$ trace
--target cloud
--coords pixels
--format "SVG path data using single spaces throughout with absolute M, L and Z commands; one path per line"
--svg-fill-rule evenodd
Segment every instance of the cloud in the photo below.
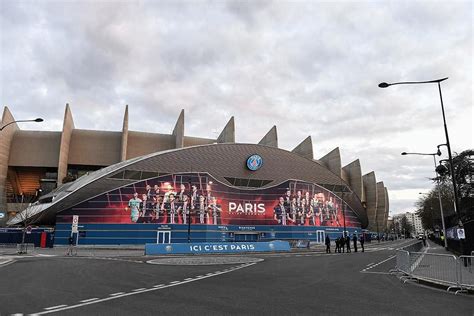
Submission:
M 431 186 L 432 165 L 429 158 L 399 156 L 402 151 L 433 152 L 438 144 L 445 142 L 437 85 L 395 86 L 381 90 L 376 85 L 383 81 L 425 80 L 450 76 L 442 85 L 447 118 L 453 150 L 458 151 L 471 147 L 473 142 L 472 117 L 472 5 L 467 1 L 326 2 L 236 1 L 177 2 L 173 1 L 66 1 L 2 1 L 1 6 L 1 37 L 0 84 L 2 104 L 9 105 L 16 118 L 45 117 L 45 124 L 25 127 L 60 130 L 65 103 L 70 103 L 77 128 L 121 130 L 124 105 L 129 104 L 131 130 L 170 133 L 182 107 L 186 112 L 186 135 L 215 138 L 231 116 L 236 116 L 237 142 L 258 142 L 274 124 L 278 127 L 280 147 L 290 150 L 311 134 L 317 159 L 339 145 L 344 165 L 359 157 L 364 172 L 375 171 L 378 181 L 383 181 L 390 190 L 422 190 Z M 401 198 L 395 192 L 390 206 L 395 211 L 415 201 L 417 197 L 409 194 Z

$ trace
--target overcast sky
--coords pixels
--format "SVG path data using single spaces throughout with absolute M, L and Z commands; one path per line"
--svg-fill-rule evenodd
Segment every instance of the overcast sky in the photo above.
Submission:
M 280 148 L 291 150 L 308 135 L 312 135 L 315 158 L 320 158 L 336 147 L 340 148 L 344 165 L 360 157 L 363 174 L 375 170 L 377 181 L 383 181 L 389 190 L 391 214 L 413 210 L 419 192 L 425 192 L 432 186 L 428 178 L 433 176 L 433 157 L 401 156 L 401 151 L 434 153 L 437 145 L 445 142 L 439 95 L 436 85 L 396 86 L 385 89 L 377 88 L 379 82 L 427 80 L 450 77 L 441 85 L 453 151 L 459 152 L 473 146 L 473 6 L 471 1 L 151 1 L 16 1 L 0 0 L 1 36 L 1 105 L 8 105 L 16 119 L 44 117 L 45 123 L 20 125 L 24 129 L 61 130 L 65 103 L 70 103 L 76 128 L 121 131 L 125 104 L 129 105 L 129 130 L 171 133 L 181 109 L 185 108 L 185 135 L 216 138 L 230 117 L 236 117 L 236 142 L 257 143 L 273 125 L 277 125 Z

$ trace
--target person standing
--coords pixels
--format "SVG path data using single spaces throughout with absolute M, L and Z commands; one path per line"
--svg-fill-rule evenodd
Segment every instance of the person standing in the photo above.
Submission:
M 364 234 L 361 234 L 359 238 L 359 239 L 361 246 L 362 252 L 364 252 L 364 242 L 365 242 L 364 238 Z
M 350 253 L 351 252 L 350 243 L 350 238 L 348 234 L 345 238 L 345 241 L 347 249 L 346 248 L 347 253 Z
M 357 252 L 357 237 L 355 233 L 354 232 L 353 236 L 352 240 L 353 238 L 354 252 Z
M 328 235 L 326 235 L 325 239 L 326 249 L 326 253 L 331 253 L 330 246 L 330 239 Z

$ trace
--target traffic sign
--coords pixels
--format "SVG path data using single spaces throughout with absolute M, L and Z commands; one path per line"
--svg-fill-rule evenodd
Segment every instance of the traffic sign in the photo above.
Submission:
M 26 228 L 26 232 L 27 234 L 31 234 L 32 231 L 32 227 L 31 226 L 27 226 Z
M 459 239 L 465 239 L 465 233 L 464 229 L 457 229 L 457 235 Z
M 72 224 L 72 228 L 71 226 L 72 232 L 73 233 L 78 233 L 78 226 L 79 216 L 77 215 L 73 215 Z

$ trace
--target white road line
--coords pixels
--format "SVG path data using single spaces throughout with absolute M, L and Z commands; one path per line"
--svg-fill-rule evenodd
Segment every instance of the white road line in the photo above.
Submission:
M 375 263 L 371 263 L 367 264 L 367 266 L 370 266 L 374 264 Z
M 229 271 L 226 272 L 222 272 L 207 276 L 203 276 L 202 278 L 198 279 L 194 279 L 187 281 L 182 281 L 178 283 L 173 284 L 169 284 L 159 288 L 154 287 L 146 289 L 142 291 L 130 292 L 101 299 L 93 301 L 69 306 L 65 305 L 61 305 L 53 307 L 47 308 L 48 310 L 42 312 L 32 313 L 36 315 L 41 315 L 53 313 L 65 310 L 73 309 L 88 305 L 99 303 L 116 299 L 124 297 L 148 292 L 162 289 L 192 282 L 224 274 L 231 272 Z M 251 262 L 253 263 L 246 264 L 236 268 L 234 270 L 245 268 L 257 264 L 257 262 Z
M 92 299 L 81 300 L 80 302 L 84 303 L 97 300 L 100 298 L 90 298 Z
M 110 296 L 115 296 L 123 294 L 125 294 L 125 292 L 118 292 L 116 293 L 110 294 Z
M 396 258 L 396 255 L 395 255 L 393 256 L 392 256 L 382 261 L 372 265 L 372 266 L 366 268 L 360 271 L 361 272 L 367 272 L 365 271 L 373 268 L 377 266 L 394 258 Z
M 147 288 L 140 288 L 132 290 L 133 292 L 142 291 L 146 289 Z
M 192 280 L 194 278 L 186 278 L 185 281 Z
M 49 311 L 55 309 L 66 307 L 69 305 L 56 305 L 58 306 L 54 306 L 45 308 L 44 309 Z
M 204 275 L 199 275 L 195 278 L 202 278 L 203 276 Z
M 173 281 L 168 284 L 176 284 L 182 282 L 180 281 Z
M 158 284 L 160 285 L 155 285 L 152 287 L 157 288 L 162 287 L 165 285 L 163 284 Z M 122 294 L 123 294 L 123 293 L 122 292 Z

